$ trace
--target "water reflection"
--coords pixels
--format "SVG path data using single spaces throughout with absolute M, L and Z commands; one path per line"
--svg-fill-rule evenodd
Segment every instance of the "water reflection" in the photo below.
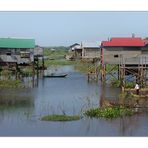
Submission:
M 138 116 L 136 115 L 134 116 L 126 118 L 128 117 L 124 117 L 120 118 L 120 132 L 122 136 L 129 136 L 127 135 L 132 136 L 133 136 L 133 130 L 137 128 L 138 128 Z
M 0 89 L 0 124 L 12 125 L 13 124 L 20 122 L 20 123 L 29 118 L 31 115 L 33 111 L 34 105 L 34 99 L 31 93 L 30 89 L 26 89 L 22 88 L 24 89 Z

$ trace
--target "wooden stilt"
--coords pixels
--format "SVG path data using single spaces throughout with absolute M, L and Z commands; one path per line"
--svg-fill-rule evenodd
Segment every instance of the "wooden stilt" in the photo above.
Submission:
M 32 79 L 32 85 L 34 88 L 35 80 L 34 82 L 35 76 L 35 62 L 33 60 L 32 65 L 32 72 L 33 70 Z

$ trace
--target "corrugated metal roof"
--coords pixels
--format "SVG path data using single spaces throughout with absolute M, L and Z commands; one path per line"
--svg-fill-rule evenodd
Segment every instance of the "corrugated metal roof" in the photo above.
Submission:
M 76 44 L 71 44 L 73 45 L 69 46 L 70 48 L 74 47 L 81 44 L 76 43 L 74 43 Z
M 35 46 L 35 40 L 33 39 L 24 39 L 10 38 L 0 38 L 0 48 L 34 48 Z
M 144 43 L 142 39 L 141 38 L 137 38 L 136 37 L 132 38 L 113 38 L 109 41 L 104 41 L 102 42 L 102 46 L 105 46 L 103 47 L 108 46 L 106 47 L 113 46 L 134 46 L 143 47 L 144 45 Z
M 82 42 L 81 45 L 82 47 L 87 48 L 100 48 L 101 44 L 101 42 Z

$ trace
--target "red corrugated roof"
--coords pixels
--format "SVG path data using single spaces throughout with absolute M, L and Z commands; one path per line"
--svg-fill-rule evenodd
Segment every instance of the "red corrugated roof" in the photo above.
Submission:
M 142 39 L 141 38 L 137 38 L 136 37 L 132 38 L 113 38 L 109 41 L 104 41 L 102 42 L 102 46 L 109 46 L 107 47 L 112 46 L 137 46 L 141 47 L 144 46 L 144 43 Z

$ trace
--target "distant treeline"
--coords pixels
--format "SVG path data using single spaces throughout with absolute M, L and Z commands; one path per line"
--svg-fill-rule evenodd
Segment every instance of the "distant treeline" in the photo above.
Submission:
M 69 48 L 70 47 L 62 46 L 53 46 L 49 47 L 43 47 L 46 49 L 53 50 L 51 49 L 60 50 L 68 50 Z

